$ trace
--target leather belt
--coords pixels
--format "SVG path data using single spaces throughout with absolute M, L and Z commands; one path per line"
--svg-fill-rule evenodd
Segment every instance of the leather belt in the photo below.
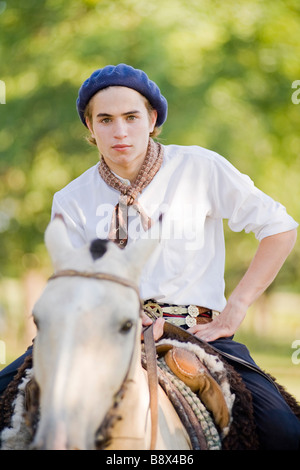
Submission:
M 166 318 L 166 320 L 173 324 L 177 326 L 181 326 L 186 325 L 189 327 L 195 326 L 194 325 L 211 321 L 217 316 L 219 315 L 219 312 L 203 307 L 198 306 L 194 305 L 183 306 L 160 303 L 150 300 L 144 302 L 143 308 L 145 312 L 150 318 L 155 319 L 162 317 Z

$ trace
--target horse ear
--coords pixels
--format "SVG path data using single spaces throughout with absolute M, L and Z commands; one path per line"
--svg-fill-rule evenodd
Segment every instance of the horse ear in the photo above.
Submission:
M 74 250 L 71 243 L 67 233 L 67 229 L 63 218 L 61 214 L 56 214 L 53 219 L 49 224 L 45 232 L 45 243 L 53 264 L 55 270 L 59 268 L 61 260 L 67 256 L 69 256 Z

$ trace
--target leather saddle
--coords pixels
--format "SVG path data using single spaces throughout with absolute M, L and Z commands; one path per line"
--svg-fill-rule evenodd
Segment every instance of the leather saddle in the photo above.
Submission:
M 190 388 L 193 392 L 197 394 L 204 405 L 212 414 L 216 425 L 222 430 L 230 425 L 230 414 L 221 388 L 205 366 L 200 360 L 195 353 L 187 349 L 169 344 L 163 344 L 156 347 L 158 356 L 164 356 L 165 362 L 172 372 Z

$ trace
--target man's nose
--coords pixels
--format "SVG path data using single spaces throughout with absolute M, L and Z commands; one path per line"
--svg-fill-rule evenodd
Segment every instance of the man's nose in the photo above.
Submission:
M 122 120 L 116 120 L 115 123 L 114 132 L 114 136 L 119 139 L 127 136 L 127 128 L 126 123 Z

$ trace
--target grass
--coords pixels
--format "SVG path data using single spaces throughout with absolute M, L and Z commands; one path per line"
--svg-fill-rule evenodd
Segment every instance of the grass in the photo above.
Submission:
M 292 342 L 287 339 L 274 340 L 276 339 L 274 337 L 257 335 L 243 330 L 235 336 L 235 340 L 241 342 L 247 346 L 253 358 L 260 368 L 267 372 L 277 379 L 278 383 L 284 386 L 300 403 L 300 364 L 295 362 L 299 362 L 300 354 L 296 355 L 297 351 L 292 348 Z M 293 353 L 298 361 L 293 360 Z
M 300 293 L 277 292 L 270 295 L 265 295 L 250 309 L 242 325 L 235 336 L 235 340 L 242 342 L 248 347 L 253 358 L 261 368 L 276 378 L 279 383 L 283 386 L 300 402 Z

